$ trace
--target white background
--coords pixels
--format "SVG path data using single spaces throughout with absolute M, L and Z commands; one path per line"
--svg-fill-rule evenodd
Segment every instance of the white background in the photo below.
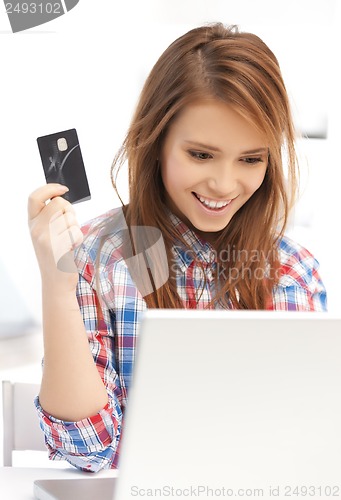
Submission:
M 1 189 L 0 196 L 1 236 L 0 253 L 0 316 L 8 316 L 15 321 L 25 310 L 38 324 L 38 334 L 0 342 L 0 378 L 38 379 L 40 372 L 39 362 L 42 351 L 40 331 L 40 278 L 27 228 L 26 204 L 29 193 L 45 182 L 36 141 L 39 136 L 75 127 L 78 132 L 93 199 L 75 207 L 80 223 L 118 205 L 109 174 L 112 160 L 123 139 L 142 84 L 157 58 L 173 39 L 199 24 L 215 21 L 239 25 L 241 30 L 254 32 L 266 41 L 278 57 L 291 99 L 298 128 L 305 133 L 314 134 L 327 133 L 327 139 L 305 139 L 298 142 L 302 160 L 302 197 L 294 216 L 290 234 L 314 253 L 321 265 L 321 274 L 329 292 L 329 309 L 333 312 L 341 312 L 338 286 L 341 280 L 340 259 L 340 192 L 341 177 L 339 116 L 341 112 L 340 41 L 341 0 L 190 0 L 148 0 L 142 1 L 80 0 L 79 4 L 65 16 L 25 32 L 12 34 L 4 6 L 0 4 L 0 100 Z M 123 198 L 127 201 L 124 175 L 121 185 Z

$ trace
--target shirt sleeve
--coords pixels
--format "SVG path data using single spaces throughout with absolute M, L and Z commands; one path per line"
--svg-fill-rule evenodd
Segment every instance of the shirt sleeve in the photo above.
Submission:
M 298 311 L 310 311 L 323 312 L 327 311 L 327 295 L 326 290 L 319 273 L 319 263 L 308 250 L 294 242 L 288 238 L 284 238 L 281 243 L 280 248 L 281 261 L 280 276 L 278 285 L 273 289 L 273 309 L 277 310 Z
M 77 291 L 77 296 L 91 351 L 98 370 L 108 393 L 108 404 L 95 415 L 77 422 L 67 422 L 56 418 L 44 411 L 39 402 L 39 397 L 36 398 L 35 403 L 40 420 L 40 425 L 45 435 L 45 439 L 51 461 L 64 459 L 74 466 L 85 471 L 96 472 L 101 469 L 117 468 L 122 421 L 121 391 L 117 373 L 115 369 L 115 359 L 113 350 L 115 326 L 114 316 L 100 304 L 94 287 L 95 279 L 94 267 L 86 252 L 79 252 L 77 265 L 80 273 Z

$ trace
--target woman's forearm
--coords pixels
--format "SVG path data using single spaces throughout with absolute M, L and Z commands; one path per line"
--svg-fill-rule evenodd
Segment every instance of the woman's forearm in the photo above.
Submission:
M 106 405 L 108 398 L 106 390 L 96 366 L 91 353 L 85 329 L 75 293 L 62 291 L 58 292 L 54 284 L 43 283 L 42 291 L 43 301 L 44 360 L 43 376 L 39 397 L 40 403 L 44 410 L 53 416 L 65 421 L 77 421 L 94 415 Z

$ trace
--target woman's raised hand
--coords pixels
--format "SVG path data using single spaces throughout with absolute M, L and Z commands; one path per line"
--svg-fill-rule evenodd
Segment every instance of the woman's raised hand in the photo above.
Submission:
M 83 242 L 83 234 L 77 222 L 74 210 L 71 204 L 62 197 L 69 189 L 65 186 L 53 183 L 49 183 L 32 192 L 28 200 L 28 221 L 31 236 L 43 282 L 47 281 L 51 285 L 60 286 L 65 290 L 75 289 L 78 281 L 78 275 L 76 266 L 74 262 L 74 249 Z

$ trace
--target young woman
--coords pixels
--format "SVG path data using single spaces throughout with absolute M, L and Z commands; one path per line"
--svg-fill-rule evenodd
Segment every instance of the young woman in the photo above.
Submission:
M 317 270 L 318 264 L 308 251 L 283 235 L 296 190 L 295 135 L 286 92 L 277 60 L 268 47 L 254 34 L 238 32 L 237 28 L 214 24 L 192 30 L 173 42 L 161 56 L 147 79 L 124 143 L 114 162 L 113 172 L 128 160 L 130 203 L 96 219 L 80 230 L 70 204 L 60 196 L 68 189 L 58 184 L 49 184 L 36 190 L 29 198 L 29 223 L 42 278 L 44 347 L 44 367 L 40 395 L 35 401 L 52 459 L 65 459 L 78 468 L 91 471 L 117 466 L 123 415 L 132 372 L 140 315 L 147 308 L 206 308 L 326 311 L 326 294 Z M 66 263 L 76 246 L 74 270 Z M 133 260 L 145 250 L 145 260 Z

